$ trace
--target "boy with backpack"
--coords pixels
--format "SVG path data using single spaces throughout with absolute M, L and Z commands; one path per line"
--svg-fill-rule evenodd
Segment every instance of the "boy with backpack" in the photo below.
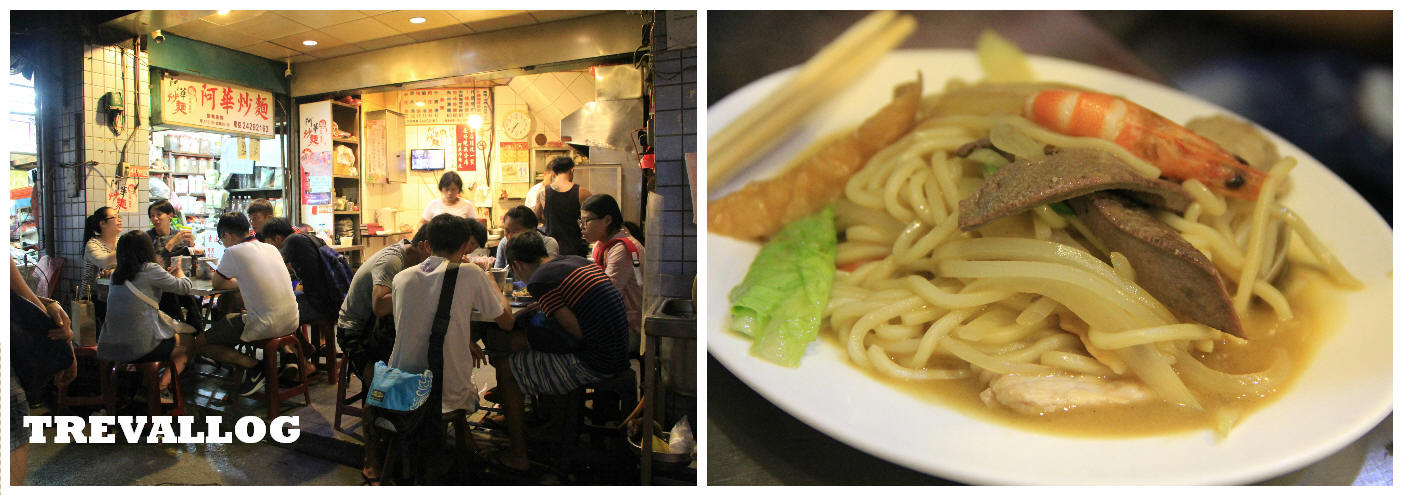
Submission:
M 323 321 L 335 321 L 348 291 L 353 274 L 344 256 L 330 248 L 323 240 L 311 234 L 297 232 L 287 220 L 282 218 L 272 218 L 265 223 L 262 230 L 263 241 L 279 249 L 293 279 L 297 281 L 302 293 L 297 299 L 299 323 L 309 323 Z M 304 349 L 311 351 L 310 346 L 304 343 Z M 308 369 L 309 374 L 315 370 Z

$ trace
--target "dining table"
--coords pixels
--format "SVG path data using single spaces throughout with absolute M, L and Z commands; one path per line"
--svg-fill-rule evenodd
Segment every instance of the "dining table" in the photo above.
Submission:
M 203 298 L 209 296 L 225 294 L 237 292 L 238 288 L 216 289 L 214 288 L 211 280 L 207 279 L 191 279 L 192 286 L 189 294 Z M 99 278 L 94 282 L 100 285 L 110 286 L 111 282 L 110 278 Z
M 840 485 L 863 484 L 904 485 L 954 484 L 958 482 L 924 474 L 858 450 L 813 428 L 767 400 L 710 355 L 707 360 L 706 471 L 709 485 Z M 917 30 L 899 48 L 972 49 L 982 30 L 991 28 L 1029 53 L 1090 64 L 1165 85 L 1168 80 L 1087 15 L 1077 12 L 1018 11 L 983 12 L 973 11 L 906 12 L 917 18 Z M 802 64 L 868 13 L 855 11 L 832 12 L 764 11 L 708 12 L 707 104 L 712 105 L 746 85 L 775 72 Z M 1258 483 L 1264 485 L 1392 485 L 1392 414 L 1367 433 L 1333 454 L 1303 468 Z

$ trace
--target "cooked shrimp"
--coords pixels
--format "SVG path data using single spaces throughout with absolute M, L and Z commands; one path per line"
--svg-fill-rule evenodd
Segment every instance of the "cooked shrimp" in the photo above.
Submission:
M 1177 180 L 1197 179 L 1218 193 L 1255 201 L 1266 175 L 1211 141 L 1170 120 L 1132 102 L 1106 94 L 1066 90 L 1042 90 L 1028 97 L 1023 108 L 1023 115 L 1036 123 L 1053 131 L 1073 136 L 1098 137 L 1112 142 L 1159 167 L 1164 177 Z

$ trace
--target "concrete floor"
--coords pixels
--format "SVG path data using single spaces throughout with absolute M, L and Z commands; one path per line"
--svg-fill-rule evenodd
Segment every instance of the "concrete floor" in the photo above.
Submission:
M 281 414 L 298 416 L 301 435 L 297 442 L 281 444 L 267 440 L 257 443 L 163 445 L 153 444 L 31 444 L 27 480 L 28 485 L 360 485 L 363 437 L 359 417 L 342 417 L 344 433 L 332 429 L 336 389 L 322 374 L 314 377 L 311 388 L 312 404 L 304 407 L 301 396 L 283 402 Z M 228 367 L 222 370 L 201 363 L 181 374 L 187 415 L 196 416 L 196 425 L 203 425 L 205 415 L 222 415 L 226 428 L 244 416 L 266 415 L 266 404 L 260 394 L 250 398 L 237 398 L 231 393 L 237 386 L 227 374 Z M 595 483 L 629 479 L 625 475 L 599 479 L 600 474 L 561 473 L 543 465 L 535 466 L 528 477 L 511 476 L 491 470 L 478 459 L 458 460 L 445 484 L 548 484 Z M 491 453 L 507 448 L 505 433 L 473 427 L 473 436 L 482 452 Z M 548 440 L 549 434 L 534 430 L 527 441 L 534 462 L 549 461 L 557 447 Z M 475 371 L 474 379 L 481 391 L 493 387 L 491 367 Z M 144 406 L 138 403 L 119 407 L 122 414 L 143 414 Z M 470 422 L 480 421 L 489 411 L 480 410 L 469 417 Z M 31 415 L 50 415 L 48 408 L 32 408 Z M 359 381 L 353 378 L 348 390 L 359 390 Z

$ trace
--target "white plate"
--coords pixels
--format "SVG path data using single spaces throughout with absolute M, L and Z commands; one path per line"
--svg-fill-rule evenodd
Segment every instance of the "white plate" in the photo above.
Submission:
M 1002 426 L 911 395 L 876 381 L 848 364 L 833 345 L 819 341 L 810 345 L 798 369 L 784 368 L 748 355 L 749 340 L 724 330 L 728 306 L 727 293 L 740 282 L 760 246 L 717 235 L 707 235 L 708 349 L 719 361 L 761 395 L 814 428 L 865 452 L 928 474 L 969 483 L 1006 484 L 1231 484 L 1255 482 L 1298 469 L 1337 451 L 1367 432 L 1390 412 L 1392 396 L 1392 231 L 1360 196 L 1317 161 L 1275 135 L 1270 135 L 1282 154 L 1296 157 L 1300 163 L 1293 173 L 1295 190 L 1285 202 L 1301 215 L 1351 271 L 1368 285 L 1365 290 L 1347 293 L 1340 329 L 1321 348 L 1307 371 L 1286 395 L 1249 416 L 1220 443 L 1209 430 L 1149 437 L 1114 439 L 1056 436 Z M 972 52 L 948 50 L 903 50 L 888 55 L 855 85 L 814 112 L 800 130 L 731 183 L 710 189 L 711 200 L 732 192 L 749 180 L 771 176 L 815 139 L 855 125 L 890 99 L 891 88 L 923 71 L 927 94 L 940 90 L 950 76 L 976 80 L 983 75 Z M 1125 96 L 1176 121 L 1227 111 L 1176 90 L 1089 65 L 1034 56 L 1030 62 L 1038 79 L 1067 82 Z M 792 68 L 754 82 L 707 109 L 711 133 L 723 127 L 795 72 Z

